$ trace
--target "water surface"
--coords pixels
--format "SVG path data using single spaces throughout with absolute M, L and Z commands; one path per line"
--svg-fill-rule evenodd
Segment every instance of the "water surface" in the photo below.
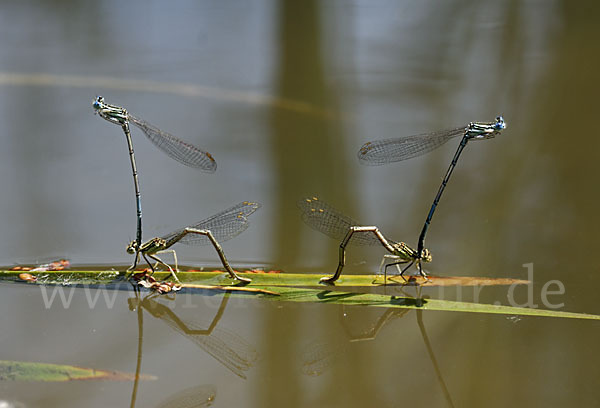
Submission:
M 483 289 L 478 301 L 544 305 L 543 288 L 549 281 L 560 280 L 565 293 L 547 296 L 547 303 L 572 311 L 600 314 L 595 292 L 599 280 L 595 251 L 599 224 L 597 174 L 600 143 L 595 135 L 598 87 L 598 6 L 595 2 L 395 1 L 259 1 L 249 2 L 93 2 L 4 2 L 0 7 L 0 124 L 2 188 L 0 264 L 33 263 L 66 256 L 75 264 L 122 264 L 131 261 L 123 249 L 135 235 L 135 207 L 125 141 L 119 129 L 93 115 L 91 100 L 97 95 L 212 153 L 219 164 L 216 174 L 198 173 L 167 158 L 135 130 L 133 135 L 143 196 L 144 238 L 151 238 L 202 219 L 246 199 L 263 203 L 246 232 L 222 246 L 234 265 L 255 265 L 292 272 L 334 272 L 338 243 L 304 226 L 294 203 L 302 197 L 315 194 L 362 222 L 377 224 L 388 237 L 414 244 L 458 140 L 422 158 L 380 167 L 361 167 L 354 154 L 365 141 L 442 129 L 504 115 L 509 127 L 495 140 L 468 144 L 436 214 L 426 242 L 435 260 L 427 269 L 433 274 L 524 278 L 533 270 L 532 297 L 524 287 L 509 295 L 506 288 Z M 159 382 L 141 382 L 136 406 L 151 406 L 184 389 L 215 390 L 214 406 L 398 406 L 402 405 L 469 406 L 596 406 L 598 330 L 596 322 L 423 312 L 422 319 L 433 354 L 429 353 L 415 311 L 388 319 L 372 340 L 352 341 L 371 330 L 385 311 L 230 299 L 217 326 L 257 354 L 242 378 L 190 338 L 144 310 L 142 373 L 159 376 Z M 117 291 L 111 308 L 103 297 L 90 309 L 88 292 L 76 289 L 66 309 L 58 296 L 49 308 L 39 287 L 1 285 L 4 360 L 35 361 L 135 372 L 138 341 L 138 314 L 128 308 L 133 292 Z M 0 383 L 0 397 L 16 406 L 124 406 L 130 404 L 133 384 L 105 382 L 50 384 Z M 223 299 L 209 295 L 160 301 L 195 327 L 209 326 Z M 346 273 L 370 273 L 376 270 L 384 250 L 372 247 L 351 249 Z M 213 267 L 219 263 L 211 248 L 181 247 L 177 255 L 186 264 Z M 449 299 L 474 300 L 471 291 L 429 290 L 427 295 Z

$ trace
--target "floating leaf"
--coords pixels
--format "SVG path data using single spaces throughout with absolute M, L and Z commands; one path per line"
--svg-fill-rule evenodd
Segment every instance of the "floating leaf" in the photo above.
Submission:
M 550 310 L 506 306 L 431 299 L 420 299 L 368 293 L 355 293 L 325 290 L 290 288 L 286 287 L 272 288 L 266 287 L 265 289 L 277 290 L 281 296 L 275 297 L 265 297 L 265 299 L 280 301 L 322 303 L 341 304 L 351 306 L 361 306 L 391 308 L 427 310 L 497 314 L 528 316 L 553 317 L 600 320 L 600 316 L 596 315 Z
M 343 275 L 335 284 L 335 288 L 354 287 L 414 286 L 432 287 L 443 286 L 484 286 L 517 285 L 531 283 L 526 280 L 507 278 L 465 277 L 452 277 L 430 276 L 426 282 L 422 276 L 407 276 L 405 280 L 397 275 L 388 275 L 384 282 L 384 275 Z M 252 279 L 252 286 L 303 286 L 307 287 L 314 286 L 327 287 L 319 284 L 319 280 L 326 274 L 271 273 L 242 273 L 241 275 Z M 236 283 L 225 276 L 226 272 L 213 271 L 211 272 L 179 272 L 178 276 L 183 283 L 196 283 L 222 285 L 225 278 L 232 283 Z M 163 273 L 163 277 L 168 277 L 168 273 Z M 158 278 L 158 272 L 154 275 Z
M 454 277 L 430 276 L 427 282 L 421 276 L 409 276 L 406 281 L 396 275 L 388 275 L 385 284 L 383 275 L 343 275 L 335 284 L 335 288 L 353 287 L 415 286 L 419 285 L 425 287 L 450 286 L 486 286 L 528 284 L 527 280 L 504 278 L 467 277 Z M 107 284 L 121 282 L 130 274 L 113 270 L 105 271 L 47 271 L 40 273 L 9 270 L 0 272 L 0 280 L 28 281 L 44 284 L 60 284 L 64 285 L 79 284 Z M 240 271 L 241 276 L 252 278 L 252 285 L 244 287 L 269 286 L 320 286 L 319 279 L 327 274 L 270 273 L 272 272 L 259 273 L 255 270 L 251 272 Z M 232 286 L 238 283 L 231 279 L 225 271 L 200 272 L 182 271 L 177 274 L 183 284 L 193 285 Z M 157 272 L 152 275 L 157 280 L 169 278 L 169 272 Z
M 556 317 L 600 320 L 600 316 L 580 313 L 462 302 L 431 299 L 417 299 L 409 297 L 397 297 L 383 294 L 369 293 L 361 293 L 361 289 L 384 287 L 381 276 L 367 275 L 346 275 L 339 279 L 335 286 L 324 286 L 317 283 L 322 274 L 262 273 L 249 273 L 243 274 L 253 279 L 250 285 L 242 286 L 231 280 L 226 272 L 180 272 L 178 275 L 183 284 L 182 290 L 201 293 L 205 290 L 216 290 L 230 292 L 235 296 L 253 295 L 272 300 L 293 302 L 328 303 L 374 307 L 397 308 L 496 314 Z M 15 271 L 0 271 L 0 280 L 15 281 L 29 284 L 64 285 L 122 285 L 128 273 L 113 271 L 49 271 L 41 273 L 28 273 L 23 281 L 19 276 L 23 272 Z M 460 286 L 526 284 L 531 282 L 522 280 L 498 278 L 450 277 L 430 277 L 430 282 L 424 283 L 421 277 L 411 278 L 405 284 L 400 277 L 392 275 L 388 280 L 387 287 L 392 285 L 428 287 L 456 285 Z M 158 279 L 168 278 L 169 273 L 159 271 L 153 275 Z M 341 288 L 352 288 L 354 292 L 340 291 Z

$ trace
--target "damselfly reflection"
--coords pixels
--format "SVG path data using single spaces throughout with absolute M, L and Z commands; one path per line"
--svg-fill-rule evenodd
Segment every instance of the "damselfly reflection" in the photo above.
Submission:
M 150 294 L 142 299 L 138 297 L 128 298 L 130 310 L 134 310 L 141 307 L 154 317 L 163 321 L 172 329 L 190 340 L 239 377 L 246 378 L 245 372 L 257 361 L 258 354 L 254 347 L 239 336 L 223 329 L 217 327 L 228 303 L 229 294 L 224 295 L 218 310 L 210 325 L 206 328 L 202 328 L 199 324 L 181 319 L 173 310 L 162 303 L 154 299 L 158 294 Z
M 369 341 L 375 340 L 381 332 L 383 328 L 393 320 L 405 317 L 412 309 L 388 309 L 379 317 L 371 327 L 366 330 L 357 332 L 350 327 L 350 318 L 347 312 L 348 308 L 341 306 L 339 310 L 340 323 L 344 330 L 344 336 L 335 343 L 320 341 L 313 341 L 306 345 L 302 354 L 303 364 L 303 373 L 312 376 L 318 376 L 324 374 L 334 364 L 350 351 L 351 344 L 356 342 Z M 433 366 L 438 382 L 448 406 L 455 407 L 441 371 L 440 366 L 436 358 L 423 321 L 423 309 L 416 309 L 416 320 L 427 354 Z M 407 300 L 409 304 L 421 304 L 424 300 L 418 291 L 418 298 L 401 298 Z M 410 351 L 414 354 L 415 348 L 411 347 Z M 404 349 L 400 348 L 396 350 L 400 353 Z M 393 353 L 394 348 L 389 351 Z
M 321 341 L 315 340 L 304 346 L 302 354 L 303 366 L 303 373 L 310 376 L 318 376 L 330 369 L 333 364 L 345 354 L 348 350 L 350 343 L 364 341 L 370 341 L 375 339 L 383 327 L 391 320 L 404 317 L 411 309 L 389 309 L 384 312 L 371 327 L 364 331 L 356 333 L 349 327 L 348 320 L 344 307 L 342 305 L 340 315 L 340 322 L 345 332 L 345 336 L 335 343 Z
M 177 393 L 161 402 L 157 407 L 160 408 L 198 408 L 211 406 L 215 400 L 216 396 L 216 390 L 214 386 L 210 385 L 201 385 L 199 386 L 191 387 L 177 392 Z

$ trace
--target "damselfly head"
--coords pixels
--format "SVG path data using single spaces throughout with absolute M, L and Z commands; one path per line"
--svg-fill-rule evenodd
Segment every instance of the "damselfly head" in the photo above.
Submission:
M 126 252 L 129 254 L 134 254 L 136 253 L 139 246 L 137 240 L 133 240 L 127 245 Z
M 501 133 L 502 130 L 506 128 L 506 123 L 501 115 L 496 117 L 496 122 L 474 122 L 470 123 L 466 130 L 465 136 L 466 136 L 471 140 L 485 140 L 493 138 Z
M 101 96 L 97 96 L 94 100 L 92 105 L 95 110 L 96 111 L 97 111 L 102 108 L 102 106 L 104 103 L 104 98 Z
M 424 249 L 421 251 L 421 255 L 420 258 L 422 262 L 431 262 L 432 260 L 432 256 L 429 250 L 428 249 Z
M 496 123 L 494 124 L 494 128 L 498 131 L 502 130 L 506 128 L 506 124 L 504 120 L 502 115 L 500 115 L 496 117 Z

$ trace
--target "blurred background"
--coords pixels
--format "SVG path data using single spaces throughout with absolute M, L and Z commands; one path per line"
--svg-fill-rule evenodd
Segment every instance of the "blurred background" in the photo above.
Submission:
M 526 264 L 533 264 L 533 298 L 524 287 L 514 292 L 518 303 L 541 303 L 540 290 L 551 280 L 560 280 L 566 291 L 549 299 L 565 310 L 600 314 L 595 291 L 600 280 L 595 254 L 599 226 L 597 168 L 600 141 L 596 128 L 599 88 L 600 3 L 592 1 L 495 1 L 281 0 L 80 2 L 66 1 L 5 1 L 0 4 L 0 161 L 2 196 L 0 210 L 0 264 L 9 265 L 66 257 L 74 264 L 122 264 L 130 262 L 124 246 L 135 237 L 135 204 L 126 143 L 121 130 L 93 114 L 92 101 L 97 94 L 161 128 L 212 153 L 219 165 L 215 174 L 200 173 L 169 159 L 133 128 L 133 137 L 141 185 L 145 240 L 191 224 L 246 199 L 263 203 L 246 232 L 222 246 L 234 266 L 255 266 L 292 272 L 333 273 L 339 243 L 303 225 L 296 202 L 314 194 L 362 223 L 377 225 L 389 238 L 414 245 L 435 194 L 458 143 L 456 139 L 427 156 L 379 167 L 360 166 L 355 154 L 363 142 L 466 125 L 469 121 L 489 121 L 503 113 L 508 128 L 497 139 L 468 144 L 434 218 L 425 244 L 434 254 L 427 271 L 437 275 L 527 278 Z M 186 360 L 198 347 L 159 324 L 147 326 L 143 372 L 165 377 L 165 361 L 174 361 L 161 385 L 173 392 L 204 380 L 216 386 L 215 406 L 367 406 L 433 405 L 442 406 L 554 406 L 598 404 L 596 381 L 600 371 L 595 349 L 599 339 L 597 323 L 530 318 L 508 320 L 501 316 L 469 316 L 438 312 L 423 313 L 439 368 L 435 370 L 413 313 L 391 321 L 372 342 L 349 342 L 347 323 L 363 333 L 376 323 L 382 312 L 319 306 L 285 306 L 238 300 L 230 302 L 223 324 L 255 345 L 262 358 L 243 381 L 205 355 Z M 0 286 L 4 330 L 0 335 L 4 359 L 41 361 L 133 371 L 137 325 L 120 292 L 116 310 L 90 311 L 81 292 L 74 295 L 82 310 L 45 309 L 38 289 Z M 30 406 L 101 406 L 129 404 L 130 384 L 68 384 L 42 390 L 0 383 L 0 397 Z M 350 248 L 346 273 L 373 273 L 378 267 L 383 248 Z M 176 247 L 181 263 L 198 266 L 219 266 L 211 248 Z M 303 370 L 311 344 L 329 344 L 328 370 Z M 478 301 L 507 303 L 507 288 L 484 290 Z M 151 406 L 159 387 L 147 385 L 138 406 Z M 465 293 L 429 291 L 430 297 L 465 300 Z M 172 349 L 177 357 L 160 354 Z

